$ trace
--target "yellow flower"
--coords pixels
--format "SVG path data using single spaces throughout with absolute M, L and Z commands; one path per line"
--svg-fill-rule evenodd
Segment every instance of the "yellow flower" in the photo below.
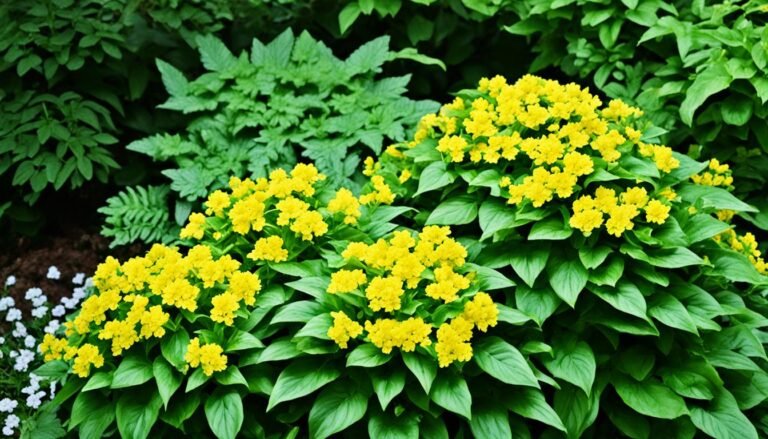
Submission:
M 235 313 L 240 307 L 239 302 L 239 298 L 230 292 L 226 292 L 215 296 L 211 300 L 213 307 L 211 310 L 211 319 L 215 322 L 223 323 L 228 326 L 232 325 L 234 321 Z
M 463 318 L 472 323 L 482 332 L 486 332 L 488 328 L 496 326 L 499 312 L 496 305 L 488 293 L 478 292 L 470 302 L 466 303 L 462 315 Z
M 441 138 L 438 142 L 437 151 L 448 154 L 453 162 L 463 162 L 465 150 L 468 145 L 467 141 L 462 136 L 450 135 Z
M 42 343 L 39 345 L 39 349 L 46 362 L 62 359 L 68 345 L 68 339 L 58 338 L 51 334 L 46 334 L 43 339 Z
M 404 321 L 399 321 L 392 319 L 378 319 L 373 323 L 367 320 L 364 327 L 368 333 L 368 337 L 372 344 L 381 349 L 383 353 L 388 354 L 395 348 L 399 348 L 405 352 L 410 352 L 414 351 L 417 345 L 424 347 L 431 345 L 430 335 L 433 327 L 422 320 L 424 319 L 411 317 Z
M 364 272 L 359 269 L 354 270 L 341 270 L 334 272 L 331 276 L 331 280 L 326 292 L 333 294 L 340 293 L 348 293 L 353 291 L 367 282 L 367 278 Z
M 239 234 L 243 235 L 247 234 L 250 230 L 261 231 L 267 222 L 263 216 L 265 207 L 263 201 L 265 197 L 263 193 L 254 193 L 236 202 L 232 208 L 228 213 L 229 218 L 231 222 L 233 231 Z
M 448 366 L 455 361 L 469 361 L 472 357 L 472 348 L 469 342 L 472 336 L 473 323 L 460 316 L 455 318 L 449 323 L 445 323 L 440 326 L 437 332 L 437 342 L 435 347 L 438 357 L 439 366 L 443 368 Z
M 74 373 L 83 378 L 87 377 L 90 373 L 91 366 L 98 368 L 102 367 L 104 363 L 104 359 L 97 347 L 89 343 L 87 343 L 77 348 L 72 368 Z
M 658 224 L 663 224 L 669 216 L 670 207 L 655 199 L 649 202 L 645 208 L 646 216 L 646 221 Z
M 170 315 L 162 311 L 162 306 L 156 305 L 147 309 L 142 315 L 140 320 L 141 326 L 141 330 L 140 335 L 144 338 L 149 338 L 153 336 L 157 338 L 160 338 L 164 336 L 166 331 L 162 326 L 169 320 Z
M 638 208 L 643 208 L 648 201 L 648 196 L 647 192 L 644 188 L 640 187 L 632 187 L 623 192 L 620 197 L 622 203 L 628 204 L 632 204 Z
M 135 323 L 128 321 L 113 320 L 107 322 L 99 333 L 97 338 L 104 340 L 112 340 L 111 348 L 113 356 L 118 356 L 122 354 L 123 350 L 127 350 L 139 341 L 139 335 L 135 329 Z
M 200 291 L 198 287 L 193 285 L 186 279 L 180 278 L 182 279 L 176 279 L 171 282 L 163 289 L 161 294 L 163 303 L 193 312 L 197 309 L 197 298 Z
M 469 287 L 470 283 L 469 279 L 457 273 L 449 266 L 441 266 L 434 270 L 435 279 L 435 283 L 428 285 L 425 290 L 426 295 L 434 299 L 443 301 L 447 303 L 458 299 L 458 292 Z
M 221 216 L 224 210 L 225 209 L 230 206 L 230 196 L 226 193 L 220 190 L 217 190 L 210 194 L 207 200 L 206 205 L 206 214 L 209 215 Z
M 411 170 L 405 169 L 400 173 L 400 175 L 398 178 L 398 180 L 401 184 L 406 182 L 410 179 L 412 175 L 410 171 Z
M 283 248 L 283 240 L 278 236 L 272 236 L 260 238 L 256 241 L 254 248 L 247 256 L 249 258 L 255 260 L 261 260 L 277 262 L 281 262 L 287 260 L 288 254 L 287 250 Z
M 383 310 L 387 312 L 391 312 L 400 309 L 401 305 L 400 299 L 404 291 L 402 287 L 402 280 L 396 277 L 386 277 L 376 276 L 369 284 L 365 291 L 367 299 L 369 300 L 369 306 L 371 310 L 376 311 Z
M 201 366 L 205 375 L 210 376 L 215 372 L 225 371 L 227 363 L 227 357 L 223 353 L 222 347 L 214 343 L 206 344 L 201 346 L 198 337 L 190 340 L 185 356 L 185 360 L 190 366 L 195 368 Z
M 351 191 L 345 188 L 342 188 L 337 192 L 335 197 L 328 203 L 327 208 L 330 213 L 336 213 L 341 212 L 345 214 L 344 224 L 355 224 L 360 216 L 360 204 L 357 198 L 353 195 Z
M 349 340 L 356 338 L 361 334 L 362 334 L 363 328 L 360 324 L 352 320 L 342 311 L 332 312 L 330 313 L 333 318 L 333 324 L 329 329 L 327 333 L 328 337 L 332 339 L 339 347 L 347 349 Z
M 181 239 L 193 238 L 199 240 L 204 236 L 205 228 L 205 222 L 206 216 L 200 213 L 193 213 L 189 216 L 187 225 L 181 230 L 180 235 Z
M 632 219 L 638 214 L 638 210 L 633 204 L 623 204 L 621 205 L 615 205 L 608 211 L 609 217 L 606 223 L 606 228 L 609 234 L 618 237 L 625 231 L 633 229 L 634 225 Z
M 308 241 L 316 237 L 324 235 L 328 230 L 328 226 L 323 220 L 322 215 L 316 211 L 308 211 L 295 220 L 291 225 L 290 228 L 295 233 L 299 234 L 302 239 Z
M 390 187 L 388 186 L 381 175 L 374 175 L 370 180 L 374 190 L 360 197 L 360 203 L 366 205 L 373 203 L 386 204 L 390 204 L 395 200 L 395 196 Z

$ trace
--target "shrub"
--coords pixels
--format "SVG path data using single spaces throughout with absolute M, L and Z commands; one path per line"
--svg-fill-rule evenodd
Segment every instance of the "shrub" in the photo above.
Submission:
M 707 173 L 727 173 L 718 163 L 701 163 L 652 142 L 654 130 L 638 110 L 615 99 L 603 107 L 600 100 L 574 84 L 563 85 L 528 75 L 510 86 L 500 77 L 481 81 L 478 90 L 464 90 L 438 113 L 424 117 L 413 141 L 391 148 L 378 162 L 367 161 L 372 188 L 387 185 L 402 202 L 417 209 L 416 224 L 458 226 L 459 236 L 480 240 L 483 249 L 477 263 L 504 272 L 517 284 L 507 292 L 505 303 L 532 319 L 538 331 L 531 333 L 506 332 L 505 339 L 514 346 L 530 346 L 529 362 L 542 365 L 552 377 L 538 376 L 551 385 L 555 410 L 570 436 L 576 437 L 590 430 L 597 438 L 622 434 L 632 437 L 683 435 L 691 438 L 696 429 L 715 437 L 758 437 L 754 424 L 762 427 L 764 392 L 758 383 L 767 376 L 762 336 L 764 301 L 758 289 L 766 283 L 765 266 L 752 236 L 737 237 L 729 225 L 716 218 L 754 209 L 720 187 L 694 184 Z
M 312 159 L 335 185 L 344 184 L 354 189 L 360 180 L 355 174 L 362 148 L 378 154 L 387 141 L 402 141 L 421 115 L 436 108 L 436 103 L 429 101 L 413 101 L 403 96 L 410 76 L 376 78 L 383 64 L 393 59 L 405 57 L 430 61 L 412 51 L 390 52 L 387 37 L 378 38 L 362 46 L 343 61 L 335 57 L 326 46 L 305 33 L 296 38 L 289 29 L 266 46 L 255 39 L 250 55 L 235 56 L 215 37 L 198 38 L 200 55 L 208 72 L 191 82 L 170 64 L 158 61 L 165 85 L 172 97 L 160 107 L 196 116 L 185 132 L 178 134 L 159 134 L 131 143 L 127 148 L 148 155 L 156 160 L 171 162 L 173 167 L 162 172 L 171 180 L 170 187 L 176 194 L 178 219 L 183 223 L 192 205 L 205 197 L 210 191 L 223 187 L 229 175 L 244 176 L 262 176 L 271 168 L 292 166 L 298 154 Z M 132 219 L 122 219 L 108 232 L 115 237 L 115 243 L 125 243 L 134 239 Z M 160 230 L 170 227 L 160 219 L 167 216 L 167 208 L 159 206 L 154 224 Z M 106 210 L 108 224 L 116 224 L 114 214 Z
M 615 100 L 606 106 L 582 88 L 527 76 L 510 86 L 499 76 L 461 94 L 438 113 L 422 118 L 413 140 L 389 148 L 379 161 L 365 160 L 371 186 L 358 199 L 346 188 L 335 190 L 312 165 L 299 164 L 289 173 L 281 168 L 255 180 L 232 178 L 227 191 L 216 190 L 207 197 L 205 213 L 194 213 L 180 234 L 187 252 L 157 244 L 145 256 L 120 263 L 110 257 L 93 276 L 97 291 L 67 325 L 68 338 L 49 338 L 42 350 L 65 383 L 56 404 L 65 403 L 69 427 L 97 437 L 115 422 L 121 435 L 135 437 L 213 433 L 216 437 L 294 435 L 306 429 L 313 438 L 343 432 L 352 436 L 441 437 L 471 434 L 480 437 L 542 436 L 694 436 L 698 430 L 715 437 L 757 437 L 756 425 L 764 412 L 765 351 L 761 342 L 765 303 L 758 289 L 767 281 L 754 267 L 762 263 L 751 239 L 724 235 L 732 228 L 714 216 L 721 210 L 753 210 L 724 189 L 690 182 L 709 166 L 651 142 L 653 130 L 637 109 Z

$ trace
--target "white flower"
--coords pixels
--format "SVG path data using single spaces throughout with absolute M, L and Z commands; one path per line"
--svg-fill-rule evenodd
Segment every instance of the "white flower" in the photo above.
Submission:
M 27 330 L 25 326 L 22 322 L 21 322 L 16 321 L 14 325 L 15 329 L 12 332 L 13 337 L 18 338 L 23 338 L 27 336 L 28 334 Z
M 11 429 L 11 430 L 19 426 L 20 424 L 20 419 L 18 416 L 11 414 L 6 418 L 5 423 L 4 434 L 6 428 Z M 10 437 L 10 434 L 6 434 L 9 435 Z
M 85 280 L 85 274 L 81 272 L 76 274 L 75 275 L 72 279 L 72 283 L 78 285 L 82 285 Z
M 36 393 L 32 394 L 28 396 L 26 402 L 27 406 L 31 408 L 36 409 L 40 406 L 42 402 L 42 398 L 46 397 L 46 392 L 41 390 Z
M 33 348 L 35 347 L 37 342 L 34 336 L 28 335 L 24 340 L 24 345 L 28 348 Z
M 79 303 L 79 299 L 75 298 L 67 298 L 65 297 L 61 299 L 61 301 L 63 305 L 66 309 L 72 309 L 76 308 Z
M 39 296 L 34 298 L 32 301 L 33 306 L 38 307 L 46 303 L 47 302 L 47 298 L 45 295 L 41 295 Z
M 86 295 L 86 291 L 84 287 L 78 287 L 73 290 L 73 299 L 79 300 L 84 298 Z
M 11 297 L 3 297 L 0 301 L 0 311 L 5 311 L 15 306 L 15 302 L 13 298 Z
M 51 381 L 50 386 L 50 399 L 54 399 L 56 394 L 56 386 L 57 382 L 55 381 Z
M 6 321 L 11 322 L 21 320 L 22 316 L 22 314 L 20 310 L 15 308 L 10 308 L 6 316 Z
M 57 267 L 55 266 L 50 266 L 47 273 L 47 278 L 50 279 L 56 280 L 60 279 L 61 274 Z
M 54 320 L 50 320 L 44 329 L 44 332 L 48 334 L 53 334 L 59 329 L 60 325 L 60 324 L 59 320 L 53 319 Z
M 25 299 L 27 300 L 31 300 L 42 295 L 43 291 L 39 288 L 38 287 L 34 287 L 28 289 L 25 294 Z
M 4 337 L 0 337 L 0 345 L 4 344 L 5 343 L 5 339 Z
M 85 281 L 84 286 L 87 288 L 93 287 L 94 285 L 92 277 L 88 277 Z
M 16 284 L 16 277 L 12 275 L 11 275 L 7 277 L 5 282 L 5 286 L 8 287 L 12 286 Z
M 58 305 L 52 309 L 52 315 L 55 317 L 60 317 L 65 315 L 66 311 L 65 307 L 62 305 Z
M 7 397 L 0 400 L 0 412 L 11 413 L 12 413 L 17 406 L 18 406 L 18 402 Z
M 21 372 L 26 372 L 30 363 L 34 360 L 35 355 L 34 352 L 27 349 L 21 349 L 15 359 L 14 370 Z
M 33 309 L 31 313 L 34 317 L 39 318 L 43 318 L 46 314 L 48 310 L 48 306 L 40 306 L 38 307 Z

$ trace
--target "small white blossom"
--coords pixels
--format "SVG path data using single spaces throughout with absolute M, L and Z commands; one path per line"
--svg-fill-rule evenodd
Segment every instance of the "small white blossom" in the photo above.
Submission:
M 81 285 L 84 283 L 85 279 L 85 273 L 80 272 L 80 273 L 75 274 L 75 275 L 72 279 L 72 283 L 76 285 Z
M 51 392 L 49 393 L 50 399 L 54 399 L 56 394 L 56 386 L 57 382 L 55 381 L 51 381 L 49 391 Z
M 87 277 L 85 281 L 84 286 L 87 288 L 93 287 L 94 285 L 92 277 Z
M 59 320 L 53 319 L 54 320 L 50 320 L 44 329 L 44 332 L 48 334 L 53 334 L 59 329 L 60 325 L 60 324 Z
M 78 287 L 73 290 L 73 299 L 79 300 L 83 299 L 86 295 L 86 289 L 83 287 Z
M 23 338 L 27 336 L 28 334 L 27 329 L 23 323 L 18 321 L 14 323 L 14 329 L 12 332 L 12 336 L 16 338 Z
M 21 372 L 26 372 L 28 368 L 30 363 L 34 360 L 35 355 L 34 352 L 27 349 L 21 349 L 15 359 L 14 370 Z
M 65 307 L 62 305 L 58 305 L 52 309 L 52 315 L 55 317 L 61 317 L 65 315 L 66 311 Z
M 15 306 L 15 302 L 13 298 L 11 297 L 3 297 L 0 301 L 0 311 L 5 311 Z
M 32 305 L 36 307 L 37 307 L 41 306 L 47 302 L 47 297 L 44 295 L 40 295 L 32 300 Z
M 6 397 L 1 400 L 0 401 L 0 412 L 11 413 L 13 412 L 18 405 L 17 401 Z
M 66 309 L 72 309 L 76 308 L 79 303 L 79 299 L 75 298 L 67 298 L 65 297 L 61 299 L 61 302 Z
M 6 316 L 6 321 L 11 322 L 21 320 L 22 316 L 22 312 L 18 309 L 14 308 L 10 308 Z
M 31 301 L 33 299 L 42 295 L 43 291 L 39 288 L 38 287 L 34 287 L 28 289 L 25 294 L 25 300 Z
M 47 273 L 47 278 L 50 279 L 56 280 L 60 279 L 61 274 L 59 270 L 56 266 L 50 266 Z
M 11 414 L 5 420 L 4 427 L 2 431 L 4 435 L 8 436 L 12 436 L 14 433 L 14 429 L 20 425 L 20 419 L 18 416 Z
M 42 390 L 28 396 L 26 402 L 27 406 L 31 408 L 36 409 L 42 404 L 42 398 L 46 397 L 46 392 Z
M 39 306 L 35 308 L 34 308 L 31 313 L 34 317 L 39 318 L 43 318 L 46 314 L 48 310 L 48 306 Z
M 8 287 L 15 285 L 17 280 L 16 281 L 16 277 L 12 275 L 11 275 L 7 277 L 5 281 L 5 286 Z
M 28 335 L 24 340 L 24 345 L 28 348 L 33 348 L 35 347 L 37 342 L 34 336 Z
M 5 343 L 5 339 L 4 337 L 0 337 L 0 345 L 4 344 Z

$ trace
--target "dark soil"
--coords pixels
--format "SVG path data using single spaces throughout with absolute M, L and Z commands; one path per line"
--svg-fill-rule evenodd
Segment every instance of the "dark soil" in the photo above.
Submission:
M 86 230 L 78 228 L 72 228 L 42 240 L 19 237 L 6 249 L 0 253 L 0 288 L 4 284 L 7 277 L 11 275 L 16 277 L 17 282 L 10 290 L 10 294 L 15 300 L 18 307 L 28 316 L 30 303 L 23 299 L 26 292 L 31 287 L 41 288 L 48 299 L 49 303 L 56 304 L 63 297 L 71 297 L 73 286 L 71 279 L 78 273 L 85 273 L 86 277 L 91 276 L 99 263 L 109 255 L 115 256 L 122 261 L 138 254 L 143 248 L 139 245 L 110 249 L 109 240 L 99 235 L 98 230 Z M 60 280 L 47 279 L 49 266 L 56 266 L 61 273 Z

